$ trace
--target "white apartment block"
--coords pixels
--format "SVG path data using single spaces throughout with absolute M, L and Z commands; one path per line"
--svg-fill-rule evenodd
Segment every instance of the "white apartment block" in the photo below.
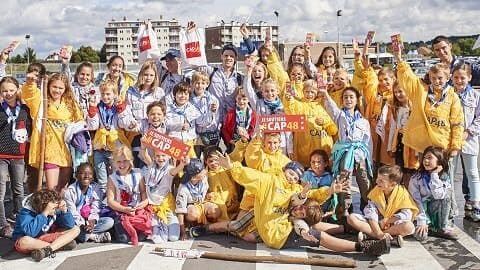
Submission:
M 132 64 L 138 62 L 138 49 L 136 44 L 137 38 L 137 34 L 141 21 L 138 19 L 134 21 L 128 21 L 125 16 L 123 20 L 117 21 L 113 19 L 106 24 L 105 29 L 106 51 L 107 59 L 115 55 L 118 55 L 125 59 L 125 64 Z M 179 48 L 179 37 L 180 25 L 176 19 L 166 20 L 161 15 L 159 20 L 151 20 L 152 25 L 157 37 L 158 46 L 162 54 L 166 52 L 169 48 Z
M 243 41 L 242 35 L 240 33 L 241 22 L 232 21 L 230 22 L 221 22 L 217 22 L 216 26 L 206 27 L 206 45 L 207 49 L 211 49 L 220 48 L 225 44 L 229 44 L 230 43 L 239 48 L 241 42 Z M 270 25 L 263 21 L 256 23 L 247 23 L 250 33 L 250 38 L 254 41 L 264 41 L 267 29 L 271 29 L 272 42 L 275 44 L 278 43 L 278 25 Z

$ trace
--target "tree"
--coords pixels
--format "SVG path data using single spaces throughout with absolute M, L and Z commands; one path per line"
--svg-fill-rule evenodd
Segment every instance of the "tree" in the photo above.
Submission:
M 29 61 L 31 63 L 36 62 L 36 54 L 34 50 L 34 49 L 29 47 L 29 48 L 26 49 L 23 55 L 24 63 L 27 63 Z
M 82 46 L 77 50 L 72 53 L 71 62 L 76 63 L 87 61 L 94 63 L 100 62 L 100 58 L 98 53 L 90 46 Z
M 102 47 L 98 53 L 100 60 L 100 62 L 107 62 L 107 61 L 106 44 L 104 43 Z
M 10 62 L 8 63 L 26 63 L 26 59 L 24 59 L 22 55 L 18 54 L 15 56 L 11 56 L 8 61 Z

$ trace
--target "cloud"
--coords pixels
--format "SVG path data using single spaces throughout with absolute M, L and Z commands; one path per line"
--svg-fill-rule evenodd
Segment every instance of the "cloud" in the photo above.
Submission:
M 400 32 L 406 41 L 428 40 L 439 34 L 454 35 L 478 34 L 478 17 L 480 6 L 477 0 L 394 0 L 388 1 L 366 0 L 345 0 L 341 1 L 329 0 L 299 0 L 295 1 L 277 0 L 258 0 L 254 1 L 236 0 L 227 1 L 217 0 L 148 0 L 138 1 L 116 0 L 3 0 L 1 9 L 6 10 L 0 18 L 0 47 L 5 46 L 13 39 L 18 39 L 23 43 L 16 53 L 21 53 L 25 48 L 25 34 L 31 34 L 30 45 L 43 57 L 65 44 L 71 44 L 77 47 L 81 45 L 89 45 L 99 49 L 104 42 L 104 25 L 113 18 L 120 20 L 125 16 L 129 19 L 158 19 L 160 15 L 167 19 L 175 18 L 184 26 L 188 20 L 195 20 L 198 26 L 215 25 L 219 20 L 229 21 L 233 20 L 243 22 L 248 18 L 250 22 L 266 21 L 275 25 L 276 18 L 272 11 L 279 11 L 280 34 L 281 39 L 291 41 L 303 41 L 306 32 L 316 32 L 321 40 L 336 40 L 337 26 L 336 10 L 343 9 L 343 15 L 339 17 L 340 37 L 341 41 L 349 41 L 353 36 L 362 39 L 368 30 L 377 30 L 376 40 L 388 41 L 391 34 Z

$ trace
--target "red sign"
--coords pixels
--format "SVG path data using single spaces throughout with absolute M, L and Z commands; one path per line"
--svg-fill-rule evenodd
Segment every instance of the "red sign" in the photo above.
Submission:
M 373 41 L 375 36 L 375 31 L 368 31 L 366 39 L 369 41 L 369 44 L 372 44 Z
M 157 150 L 172 157 L 176 159 L 180 159 L 188 155 L 190 147 L 179 140 L 169 137 L 153 129 L 149 129 L 142 140 L 142 142 L 152 149 Z
M 186 53 L 186 57 L 189 58 L 201 57 L 201 53 L 199 40 L 194 42 L 186 43 L 185 46 Z
M 314 42 L 315 37 L 314 33 L 308 33 L 306 34 L 305 45 L 311 47 L 312 47 Z
M 260 125 L 265 125 L 265 131 L 263 131 L 267 133 L 276 132 L 283 132 L 287 131 L 302 132 L 306 131 L 306 119 L 304 115 L 282 115 L 279 114 L 275 115 L 260 115 Z
M 142 52 L 152 48 L 151 46 L 150 37 L 148 36 L 144 36 L 140 39 L 139 46 L 139 51 Z
M 401 37 L 400 34 L 395 34 L 397 35 L 392 35 L 391 38 L 392 46 L 392 50 L 396 52 L 397 51 L 399 51 L 403 49 L 403 42 Z

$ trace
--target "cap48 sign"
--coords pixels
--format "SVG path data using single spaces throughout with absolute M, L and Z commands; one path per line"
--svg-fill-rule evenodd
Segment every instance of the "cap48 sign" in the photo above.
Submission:
M 306 129 L 306 122 L 305 124 L 306 119 L 304 115 L 261 115 L 260 120 L 260 125 L 263 125 L 265 128 L 265 132 L 283 132 L 287 131 L 298 132 L 304 132 Z
M 171 138 L 153 129 L 149 129 L 142 140 L 143 143 L 148 147 L 152 148 L 153 150 L 161 152 L 170 156 L 176 159 L 180 159 L 185 157 L 188 153 L 191 147 L 176 139 Z

